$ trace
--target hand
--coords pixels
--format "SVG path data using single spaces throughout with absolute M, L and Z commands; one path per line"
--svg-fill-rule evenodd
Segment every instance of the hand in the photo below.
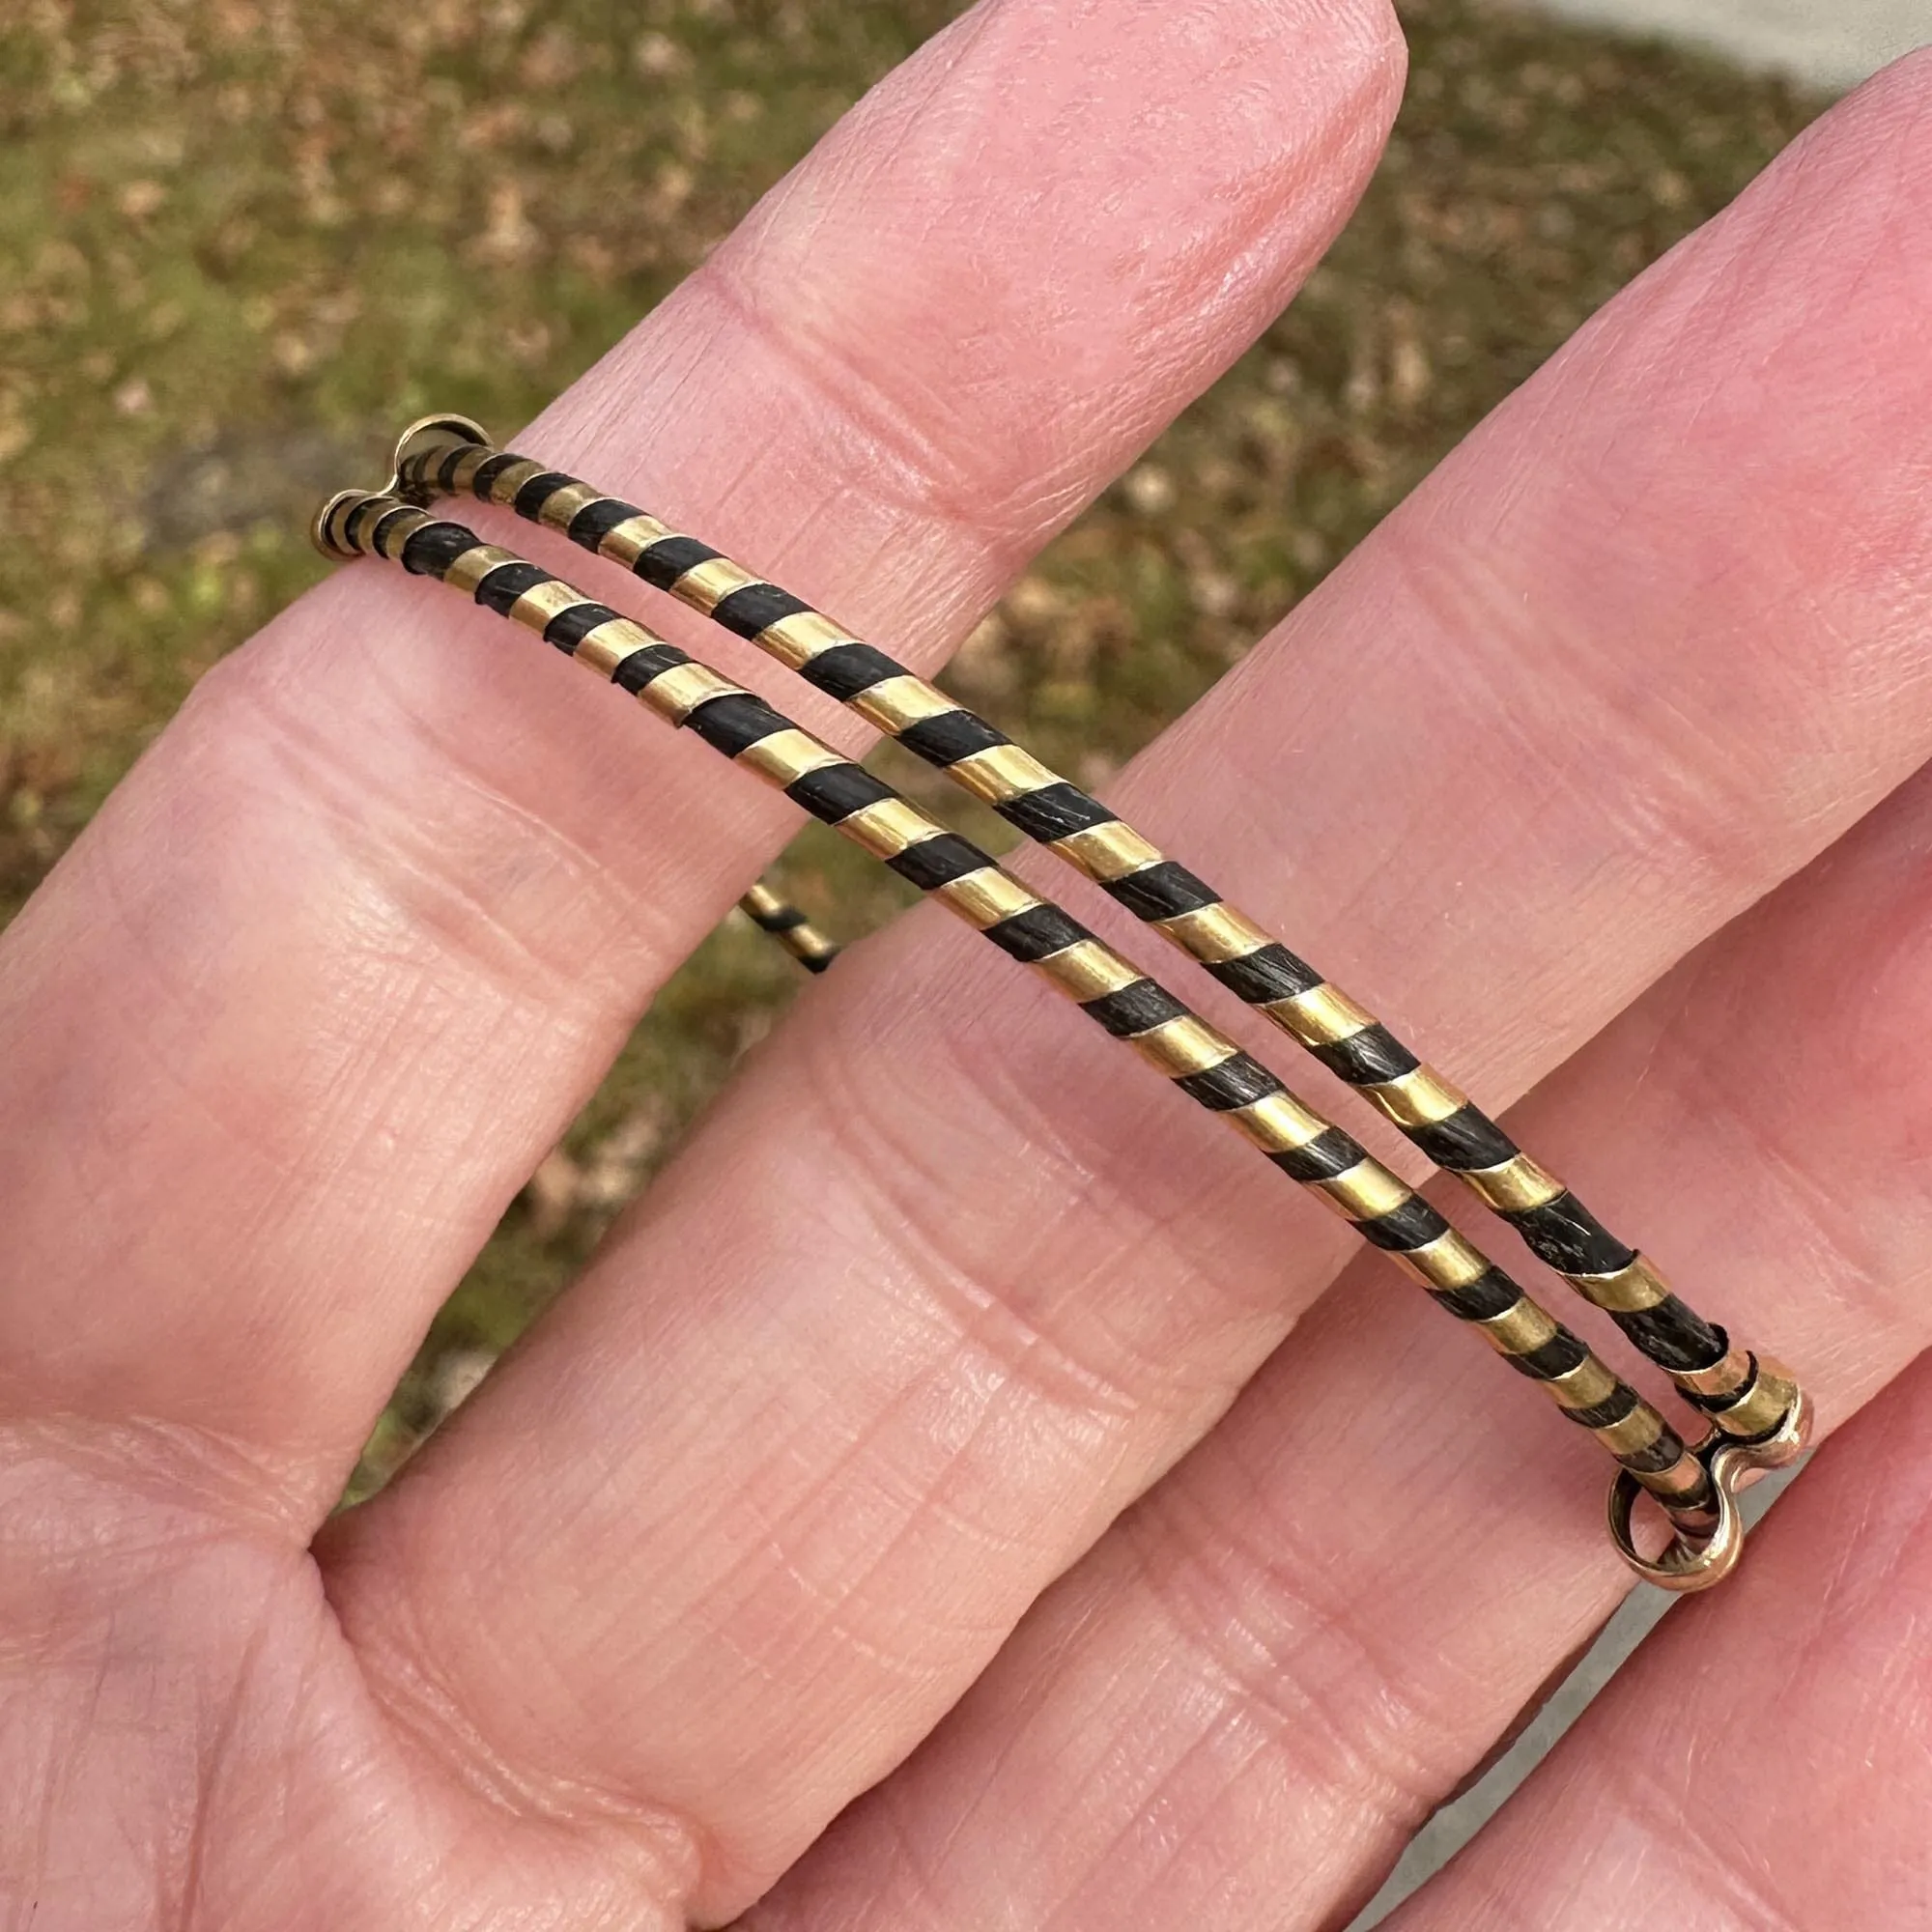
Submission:
M 795 813 L 442 591 L 372 565 L 343 571 L 213 672 L 7 936 L 1 956 L 0 1904 L 34 1932 L 641 1927 L 747 1918 L 760 1932 L 1333 1926 L 1626 1587 L 1600 1529 L 1601 1456 L 1377 1259 L 1050 996 L 935 912 L 917 913 L 816 983 L 568 1296 L 387 1492 L 323 1526 L 358 1444 L 434 1310 L 662 981 L 790 831 Z M 1493 1104 L 1537 1087 L 1514 1118 L 1705 1305 L 1804 1370 L 1830 1427 L 1876 1397 L 1927 1341 L 1924 996 L 1932 696 L 1932 65 L 1880 79 L 1597 320 L 1114 789 L 1114 796 Z M 697 529 L 925 665 L 1288 298 L 1350 205 L 1395 103 L 1401 63 L 1379 0 L 1244 0 L 1165 9 L 992 1 L 871 96 L 693 281 L 519 440 Z M 1932 1375 L 1918 1369 L 1830 1445 L 1726 1587 L 1673 1619 L 1475 1849 L 1412 1901 L 1403 1926 L 1903 1927 L 1925 1915 Z

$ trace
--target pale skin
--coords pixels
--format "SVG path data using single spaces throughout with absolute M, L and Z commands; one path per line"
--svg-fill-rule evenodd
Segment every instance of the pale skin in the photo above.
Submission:
M 43 1932 L 749 1926 L 762 1932 L 1333 1927 L 1628 1587 L 1600 1529 L 1603 1456 L 1321 1210 L 1013 966 L 927 907 L 815 982 L 570 1293 L 384 1495 L 324 1525 L 347 1469 L 428 1319 L 658 987 L 794 828 L 791 809 L 450 593 L 372 563 L 342 571 L 212 673 L 0 945 L 0 1923 Z M 1117 805 L 1396 1024 L 1564 1170 L 1712 1315 L 1803 1368 L 1832 1440 L 1722 1589 L 1673 1620 L 1474 1849 L 1404 1909 L 1403 1930 L 1906 1926 L 1932 1899 L 1932 1575 L 1926 1092 L 1932 639 L 1932 63 L 1882 75 L 1601 316 L 1109 793 Z M 1371 170 L 1402 82 L 1399 40 L 1377 0 L 1228 0 L 1196 9 L 988 0 L 864 102 L 691 282 L 517 441 L 666 514 L 931 668 L 1028 560 L 1293 296 Z M 852 723 L 660 604 L 665 628 L 849 745 Z M 1021 867 L 1190 994 L 1187 970 L 1037 858 Z M 477 519 L 601 589 L 637 596 L 591 560 Z M 1312 1095 L 1335 1097 L 1265 1032 L 1245 1038 Z

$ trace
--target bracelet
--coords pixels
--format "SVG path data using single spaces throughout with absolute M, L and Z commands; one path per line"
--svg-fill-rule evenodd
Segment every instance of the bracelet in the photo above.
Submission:
M 469 418 L 436 415 L 406 429 L 382 492 L 341 491 L 317 515 L 313 541 L 332 560 L 377 555 L 450 584 L 526 628 L 765 780 L 1036 970 L 1194 1099 L 1343 1215 L 1608 1449 L 1620 1465 L 1608 1498 L 1611 1541 L 1637 1575 L 1669 1590 L 1704 1589 L 1734 1569 L 1746 1537 L 1736 1494 L 1758 1474 L 1795 1460 L 1809 1439 L 1810 1405 L 1788 1370 L 1735 1344 L 1675 1294 L 1650 1261 L 1607 1231 L 1570 1189 L 1351 998 L 1105 807 L 974 713 L 794 596 L 644 512 L 532 459 L 499 449 Z M 1455 1175 L 1669 1378 L 1708 1426 L 1693 1444 L 1420 1196 L 1153 979 L 894 789 L 707 666 L 543 568 L 430 511 L 437 498 L 465 495 L 560 532 L 740 636 L 901 743 L 1095 883 L 1360 1093 L 1435 1165 Z M 796 909 L 759 884 L 739 904 L 814 973 L 837 950 Z M 1671 1537 L 1655 1554 L 1637 1548 L 1634 1511 L 1645 1492 L 1662 1507 Z

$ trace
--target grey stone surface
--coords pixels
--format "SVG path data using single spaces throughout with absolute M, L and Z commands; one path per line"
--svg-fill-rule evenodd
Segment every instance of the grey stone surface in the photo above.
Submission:
M 1548 13 L 1638 32 L 1662 34 L 1710 46 L 1752 65 L 1780 68 L 1803 78 L 1831 86 L 1848 86 L 1917 47 L 1932 43 L 1932 0 L 1523 0 Z

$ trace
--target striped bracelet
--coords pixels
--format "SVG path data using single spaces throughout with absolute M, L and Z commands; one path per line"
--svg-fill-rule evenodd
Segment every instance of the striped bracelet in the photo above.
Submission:
M 1569 1189 L 1353 1000 L 1102 805 L 932 685 L 787 592 L 646 513 L 536 461 L 498 448 L 468 418 L 438 415 L 410 426 L 398 443 L 392 481 L 381 492 L 342 491 L 317 516 L 314 541 L 332 559 L 378 555 L 458 587 L 543 638 L 770 782 L 1027 963 L 1354 1225 L 1608 1447 L 1620 1465 L 1609 1498 L 1611 1540 L 1637 1575 L 1675 1591 L 1707 1587 L 1734 1568 L 1745 1536 L 1735 1495 L 1758 1472 L 1793 1461 L 1808 1438 L 1808 1403 L 1785 1369 L 1738 1346 L 1676 1296 L 1648 1260 L 1611 1235 Z M 460 495 L 507 508 L 630 570 L 756 646 L 886 732 L 1092 879 L 1360 1093 L 1435 1164 L 1453 1173 L 1673 1380 L 1708 1427 L 1690 1447 L 1662 1416 L 1403 1181 L 1137 967 L 865 769 L 809 735 L 759 698 L 549 571 L 429 512 L 436 498 Z M 761 884 L 739 904 L 810 971 L 822 971 L 836 950 L 801 914 Z M 1672 1532 L 1661 1550 L 1639 1549 L 1633 1515 L 1645 1492 L 1661 1505 Z

